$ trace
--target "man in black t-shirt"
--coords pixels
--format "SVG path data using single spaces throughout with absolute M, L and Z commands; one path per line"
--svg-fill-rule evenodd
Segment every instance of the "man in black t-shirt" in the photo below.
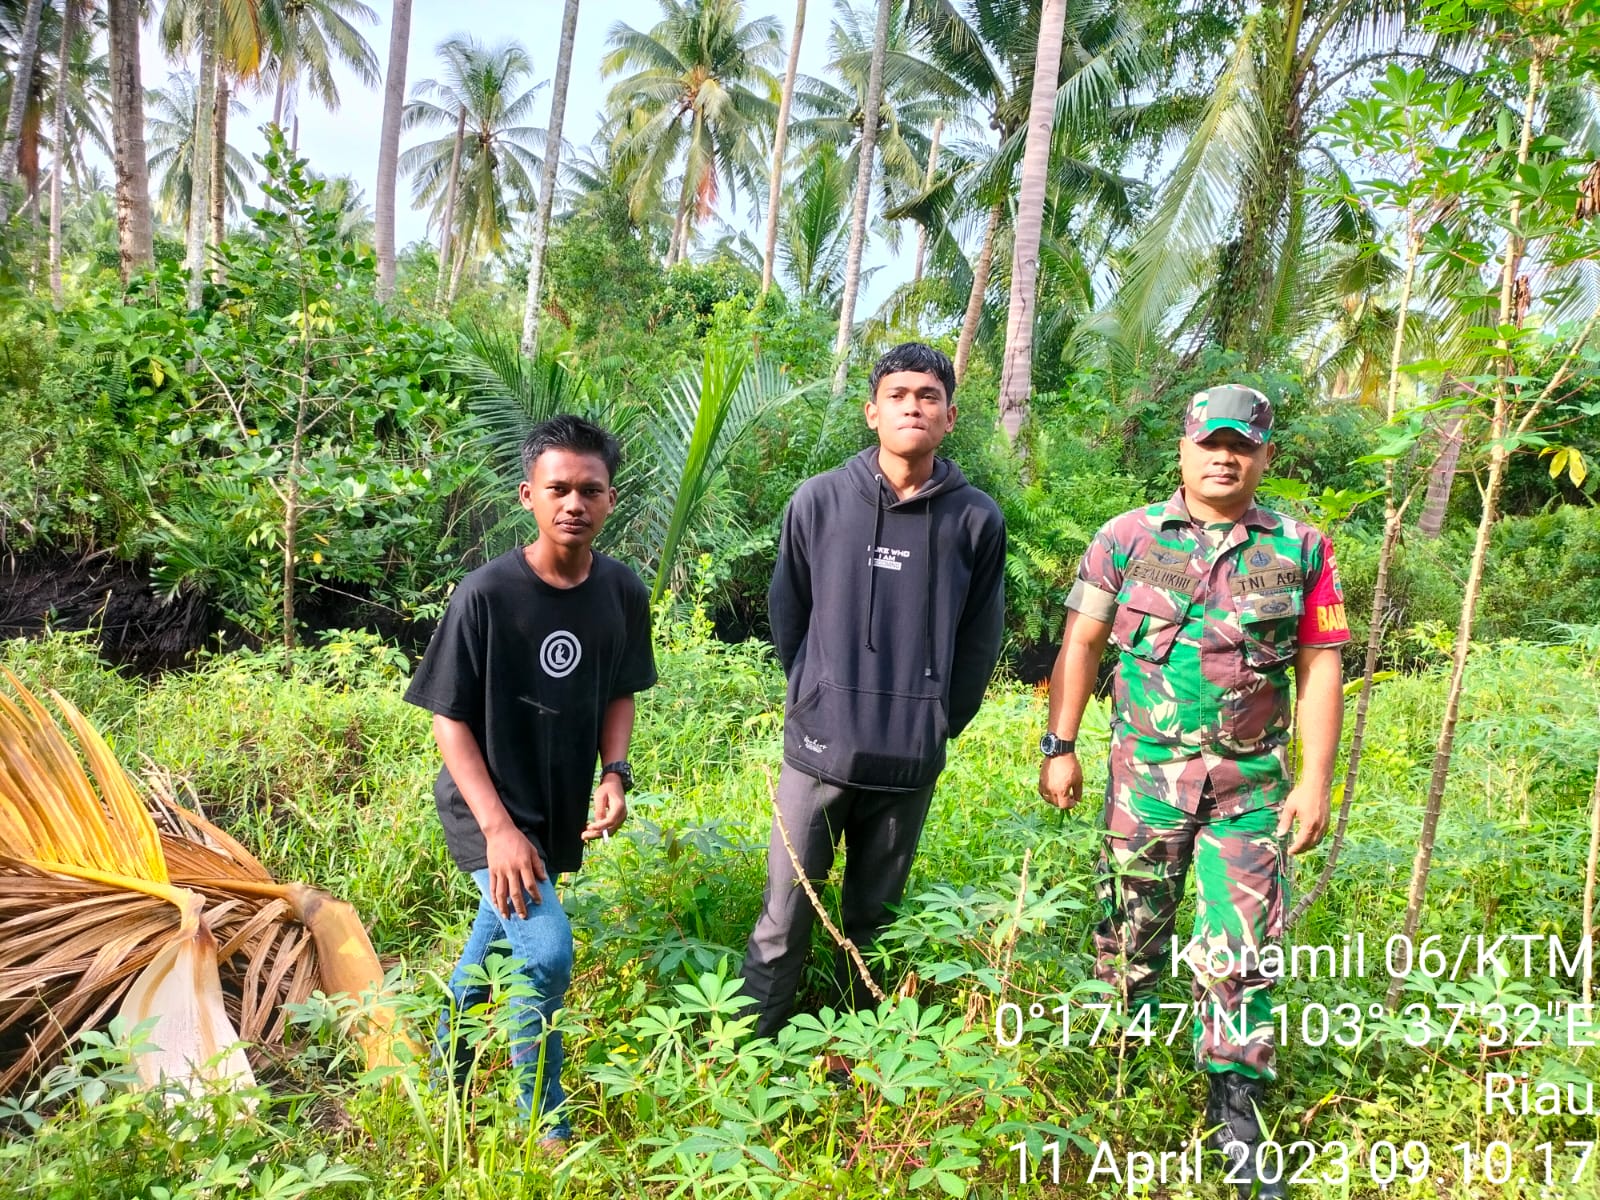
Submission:
M 561 1034 L 546 1027 L 561 1007 L 573 963 L 572 932 L 553 886 L 556 875 L 580 867 L 583 842 L 608 835 L 624 821 L 631 774 L 626 758 L 635 712 L 633 695 L 655 684 L 648 589 L 629 567 L 590 548 L 617 502 L 613 479 L 621 451 L 613 435 L 583 419 L 560 415 L 536 426 L 523 444 L 519 501 L 536 519 L 539 538 L 472 571 L 458 587 L 404 698 L 434 713 L 433 731 L 443 759 L 434 794 L 451 856 L 478 884 L 481 902 L 460 961 L 450 980 L 455 1009 L 464 1009 L 489 999 L 482 967 L 496 943 L 507 942 L 532 995 L 513 998 L 512 1058 L 521 1073 L 519 1102 L 530 1116 L 552 1121 L 541 1144 L 556 1151 L 571 1138 L 560 1080 Z M 446 1011 L 440 1023 L 439 1045 L 460 1071 L 472 1061 Z M 586 811 L 597 760 L 603 765 L 590 816 Z

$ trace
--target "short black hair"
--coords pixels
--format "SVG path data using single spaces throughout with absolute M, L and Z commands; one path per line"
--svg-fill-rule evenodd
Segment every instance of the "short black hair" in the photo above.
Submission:
M 598 457 L 604 462 L 610 479 L 614 480 L 622 459 L 621 444 L 614 435 L 596 423 L 572 414 L 559 414 L 535 425 L 522 443 L 520 455 L 524 477 L 530 477 L 536 460 L 547 450 L 561 450 Z
M 905 371 L 919 372 L 934 375 L 943 386 L 947 403 L 953 403 L 956 386 L 954 367 L 949 357 L 941 351 L 919 342 L 906 342 L 893 347 L 878 359 L 872 370 L 869 381 L 869 395 L 875 400 L 878 386 L 882 378 L 890 374 Z

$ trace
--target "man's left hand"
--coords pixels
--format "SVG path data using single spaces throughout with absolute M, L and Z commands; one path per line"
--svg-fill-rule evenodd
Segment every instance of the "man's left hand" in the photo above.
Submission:
M 594 814 L 589 824 L 581 833 L 584 841 L 605 837 L 620 827 L 628 814 L 621 780 L 613 776 L 606 776 L 594 792 Z
M 1297 855 L 1313 848 L 1320 843 L 1329 826 L 1331 806 L 1327 789 L 1300 784 L 1293 788 L 1281 807 L 1276 832 L 1279 839 L 1285 837 L 1294 825 L 1298 825 L 1296 836 L 1288 848 L 1290 854 Z

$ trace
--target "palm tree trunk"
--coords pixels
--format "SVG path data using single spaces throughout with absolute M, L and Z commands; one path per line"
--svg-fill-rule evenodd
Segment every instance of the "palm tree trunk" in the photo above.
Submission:
M 769 192 L 769 205 L 763 263 L 762 296 L 770 289 L 774 274 L 776 246 L 780 213 L 781 189 L 786 153 L 787 133 L 804 27 L 807 0 L 797 0 L 795 23 L 781 95 L 775 135 Z
M 446 311 L 453 307 L 466 260 L 471 239 L 465 233 L 456 239 L 453 264 L 450 274 L 448 288 L 445 299 L 445 306 Z
M 1047 172 L 1066 12 L 1066 0 L 1044 0 L 1037 43 L 1026 140 L 1022 163 L 1014 241 L 1007 330 L 998 403 L 1002 429 L 1013 446 L 1027 414 L 1031 385 L 1033 334 Z
M 677 263 L 680 246 L 686 239 L 687 210 L 690 199 L 689 181 L 686 175 L 683 181 L 672 233 L 664 265 L 669 268 Z
M 705 133 L 704 115 L 697 107 L 694 112 L 689 147 L 685 162 L 684 192 L 680 199 L 682 220 L 676 257 L 672 263 L 688 262 L 694 224 L 699 217 L 699 188 L 704 179 L 703 172 L 715 170 L 711 154 L 696 154 L 697 148 L 701 148 Z M 690 173 L 691 164 L 698 160 L 701 164 L 701 175 L 691 183 Z
M 225 235 L 227 120 L 230 91 L 228 80 L 220 71 L 213 114 L 214 130 L 210 182 L 209 240 L 212 246 L 220 245 Z M 220 260 L 215 269 L 217 282 L 221 282 Z
M 1497 519 L 1497 502 L 1510 452 L 1505 443 L 1511 416 L 1510 373 L 1514 368 L 1508 342 L 1502 337 L 1499 347 L 1502 362 L 1489 435 L 1490 459 L 1481 512 L 1458 621 L 1449 686 L 1434 757 L 1420 835 L 1409 886 L 1402 935 L 1409 943 L 1415 940 L 1427 885 L 1445 786 L 1448 779 L 1472 633 L 1491 535 Z M 1520 230 L 1521 198 L 1514 197 L 1508 210 L 1508 235 L 1503 264 L 1499 326 L 1503 328 L 1513 320 L 1513 286 L 1526 244 Z M 1527 162 L 1532 136 L 1532 125 L 1542 81 L 1544 59 L 1536 48 L 1530 64 L 1518 158 L 1519 166 Z M 1391 1012 L 1397 1007 L 1405 981 L 1403 976 L 1393 975 L 1387 989 L 1386 1004 Z M 1559 372 L 1550 387 L 1560 380 Z
M 863 108 L 862 140 L 859 151 L 860 155 L 838 329 L 834 350 L 835 368 L 832 389 L 835 396 L 843 392 L 847 374 L 849 348 L 865 243 L 883 87 L 883 72 L 892 0 L 879 0 L 873 47 Z
M 0 148 L 0 223 L 9 218 L 8 195 L 5 189 L 16 176 L 25 115 L 31 91 L 32 75 L 38 55 L 39 31 L 43 0 L 29 0 L 11 79 L 10 102 Z
M 924 193 L 931 189 L 935 176 L 943 124 L 943 117 L 935 119 L 932 130 L 928 160 L 924 180 Z M 927 226 L 919 224 L 912 282 L 913 287 L 920 283 L 924 271 L 928 239 Z
M 125 284 L 136 271 L 153 266 L 153 227 L 144 136 L 144 115 L 139 42 L 140 5 L 137 0 L 107 0 L 110 85 L 120 275 Z
M 452 275 L 450 254 L 454 230 L 456 202 L 467 112 L 464 106 L 458 115 L 458 126 L 453 147 L 440 245 L 438 278 L 436 283 L 435 308 L 441 307 L 444 303 L 448 276 Z M 453 279 L 448 279 L 448 285 L 453 299 Z
M 562 33 L 554 84 L 545 158 L 543 165 L 539 201 L 530 253 L 521 345 L 521 353 L 530 356 L 534 353 L 540 307 L 541 278 L 555 191 L 565 106 L 570 78 L 580 0 L 566 0 L 563 13 Z
M 393 0 L 389 51 L 385 82 L 385 99 L 381 129 L 375 199 L 375 251 L 377 259 L 377 296 L 380 301 L 387 301 L 394 292 L 396 276 L 395 213 L 400 128 L 404 99 L 412 5 L 410 0 Z
M 186 261 L 188 276 L 187 304 L 192 311 L 202 303 L 206 254 L 206 234 L 209 221 L 209 195 L 216 93 L 218 24 L 220 15 L 220 0 L 202 0 L 199 73 L 199 91 L 192 135 L 191 182 Z
M 286 78 L 280 67 L 275 87 L 272 123 L 281 128 L 286 94 Z
M 49 238 L 49 267 L 52 301 L 57 310 L 63 305 L 63 291 L 61 267 L 62 210 L 64 189 L 63 176 L 67 153 L 67 106 L 68 72 L 74 17 L 76 10 L 75 0 L 66 0 L 62 12 L 54 113 L 54 158 L 51 183 Z
M 978 259 L 974 266 L 971 290 L 959 338 L 954 364 L 955 375 L 958 385 L 963 379 L 975 340 L 992 265 L 995 241 L 1005 205 L 1001 200 L 990 211 L 985 234 Z

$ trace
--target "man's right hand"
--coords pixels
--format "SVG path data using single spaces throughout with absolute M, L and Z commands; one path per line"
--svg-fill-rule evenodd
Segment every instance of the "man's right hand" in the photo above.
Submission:
M 509 918 L 511 907 L 522 920 L 528 916 L 525 897 L 531 897 L 535 904 L 541 904 L 539 883 L 547 879 L 547 873 L 538 852 L 530 840 L 512 824 L 486 837 L 486 848 L 490 878 L 490 900 L 502 918 Z
M 1071 810 L 1081 799 L 1083 779 L 1081 765 L 1075 752 L 1044 758 L 1041 765 L 1038 791 L 1045 800 L 1063 810 Z

